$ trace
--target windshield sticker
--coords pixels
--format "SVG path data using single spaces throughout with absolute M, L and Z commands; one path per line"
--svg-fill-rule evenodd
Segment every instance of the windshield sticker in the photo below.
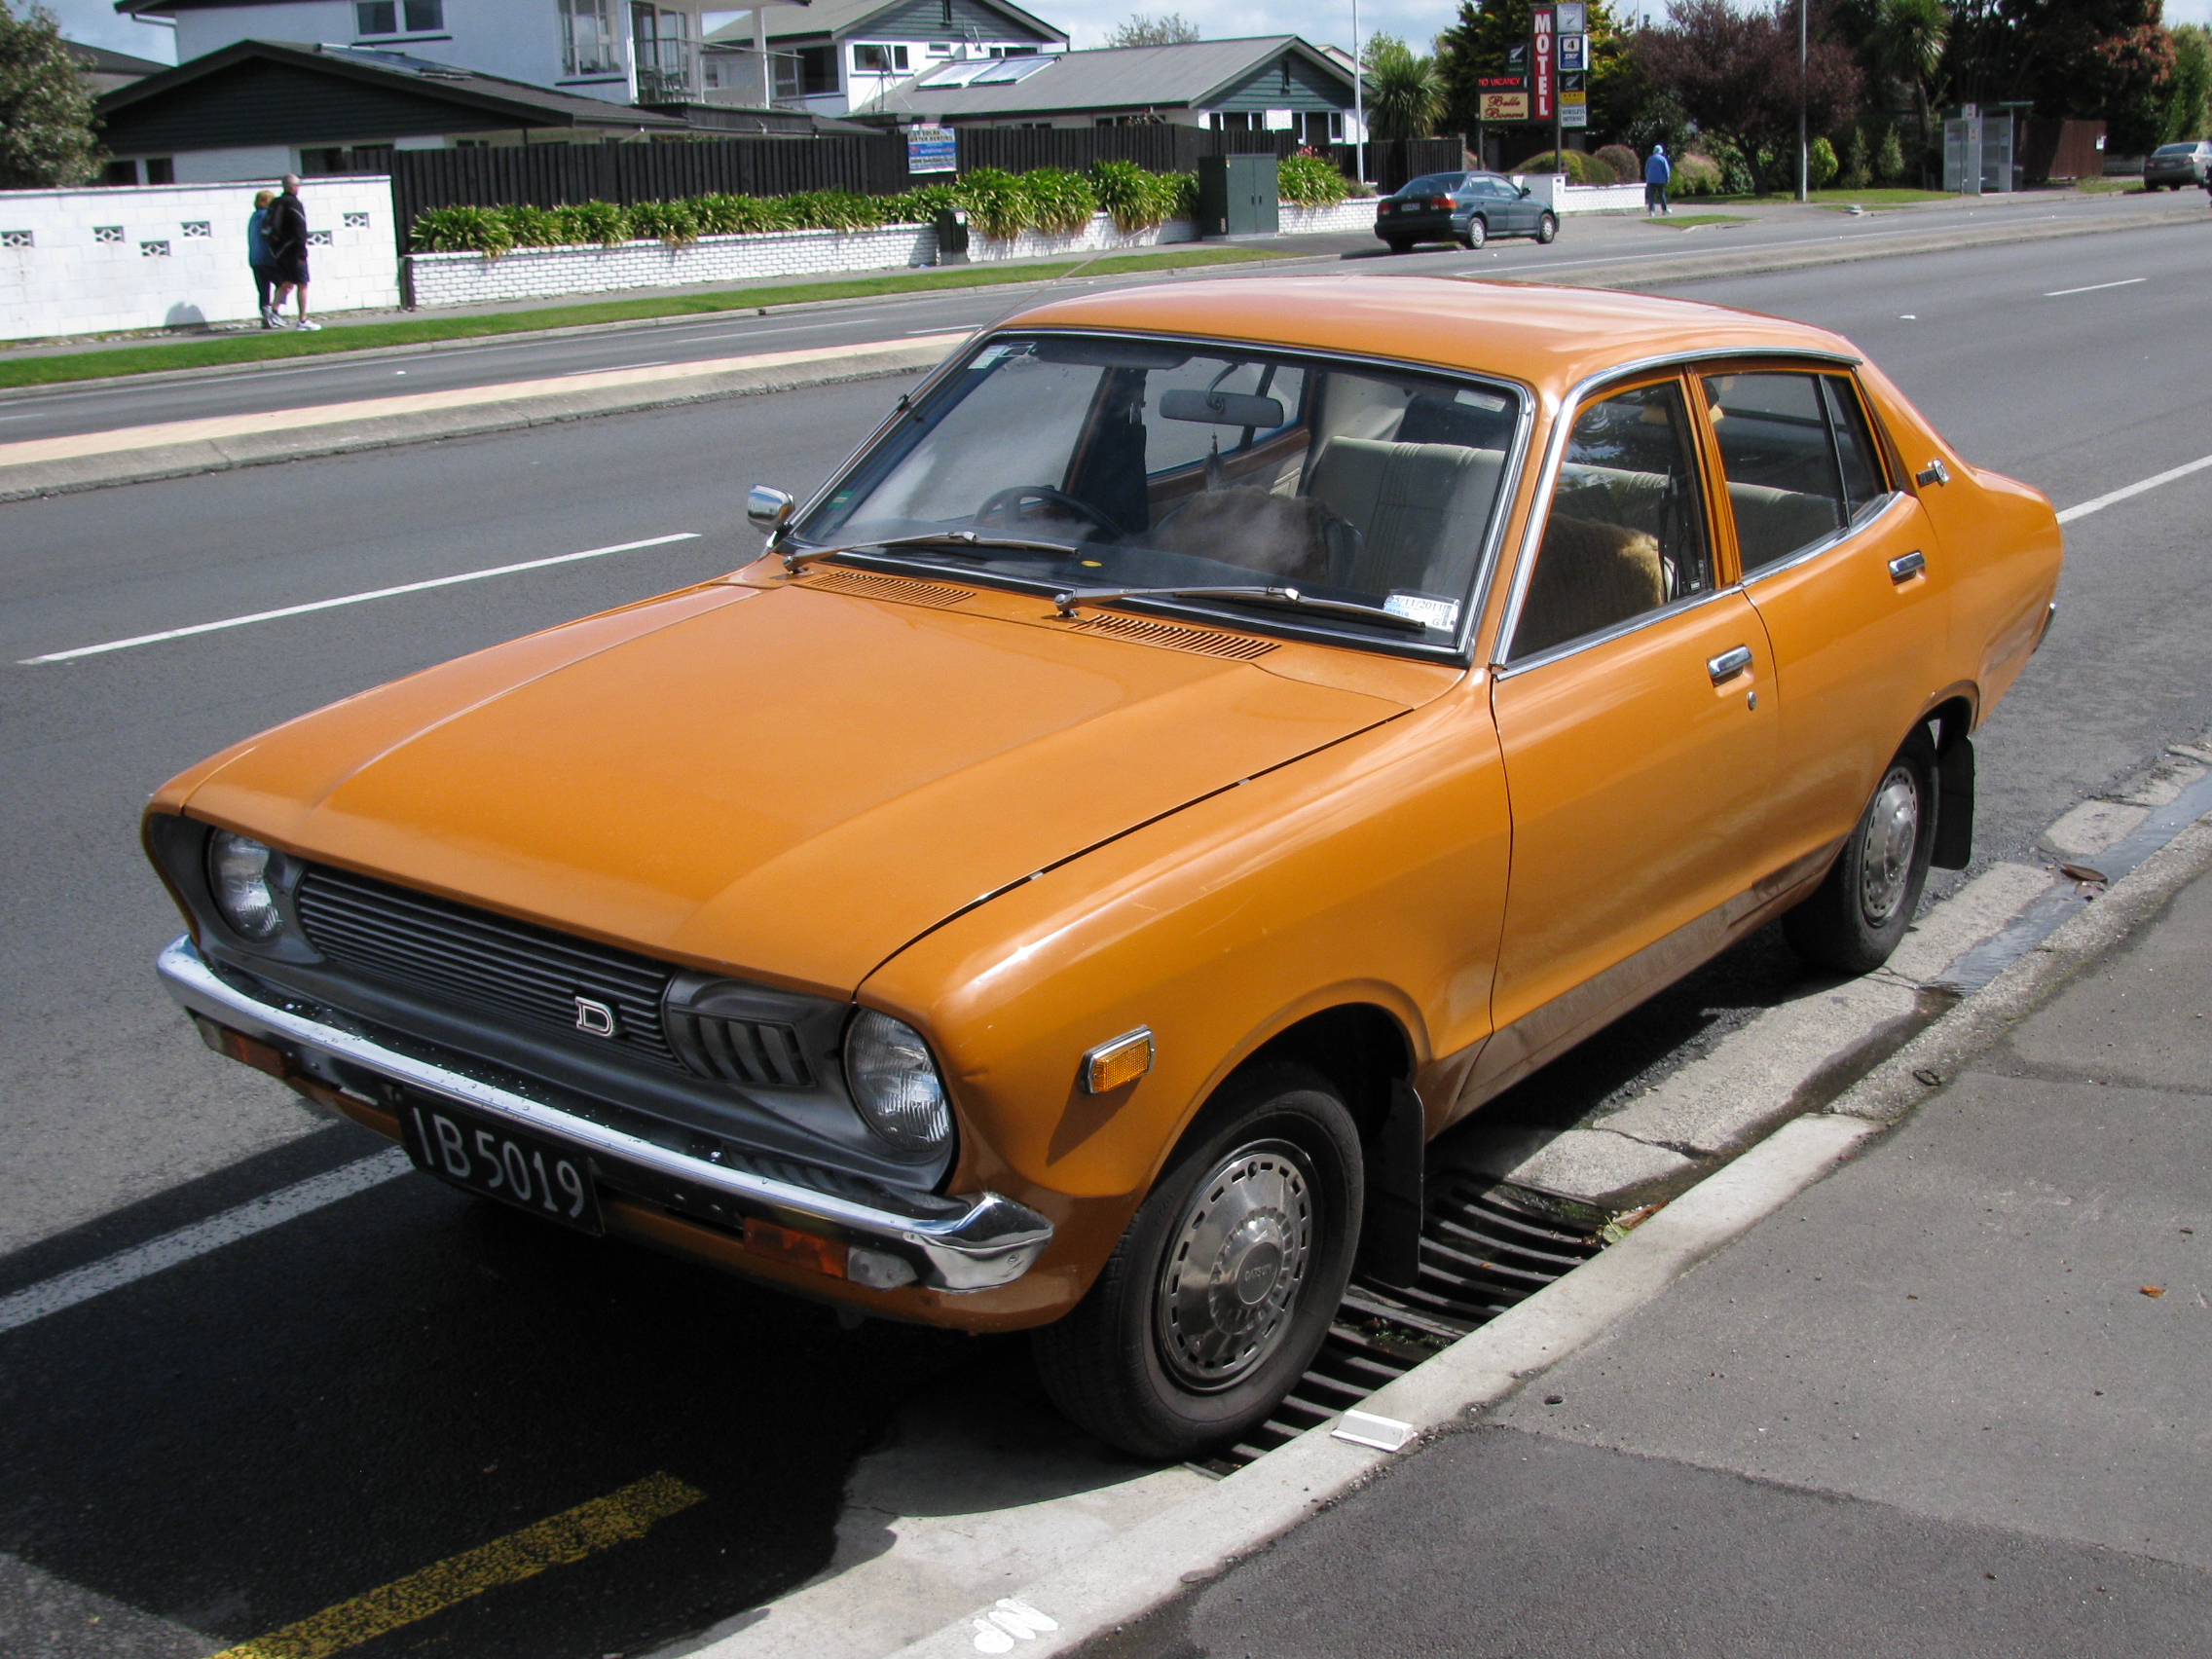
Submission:
M 1449 632 L 1456 628 L 1461 610 L 1458 602 L 1405 591 L 1392 591 L 1386 598 L 1383 608 L 1391 613 L 1423 623 L 1426 627 Z

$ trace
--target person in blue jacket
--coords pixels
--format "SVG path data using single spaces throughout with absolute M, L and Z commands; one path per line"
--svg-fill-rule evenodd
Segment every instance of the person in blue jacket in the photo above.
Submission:
M 274 329 L 279 326 L 272 302 L 275 274 L 274 258 L 266 235 L 270 208 L 275 199 L 275 192 L 264 190 L 257 193 L 254 200 L 254 209 L 247 222 L 246 233 L 249 262 L 257 288 L 261 324 L 266 329 Z
M 1672 212 L 1668 201 L 1668 188 L 1672 175 L 1672 166 L 1666 154 L 1663 144 L 1656 144 L 1645 165 L 1646 205 L 1647 216 L 1653 213 L 1666 214 Z

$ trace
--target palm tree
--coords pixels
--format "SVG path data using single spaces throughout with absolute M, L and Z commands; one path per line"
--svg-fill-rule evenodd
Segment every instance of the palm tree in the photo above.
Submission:
M 1951 12 L 1943 0 L 1880 0 L 1872 41 L 1876 62 L 1884 74 L 1909 86 L 1914 93 L 1922 143 L 1928 142 L 1931 125 L 1929 84 L 1939 69 L 1951 29 Z
M 1447 90 L 1432 57 L 1418 56 L 1401 46 L 1395 51 L 1375 54 L 1367 73 L 1371 90 L 1366 113 L 1373 137 L 1386 141 L 1430 137 L 1446 107 Z

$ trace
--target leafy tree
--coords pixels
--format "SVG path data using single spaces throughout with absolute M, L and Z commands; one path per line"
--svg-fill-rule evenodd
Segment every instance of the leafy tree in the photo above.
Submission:
M 1913 94 L 1922 141 L 1928 140 L 1931 123 L 1930 88 L 1941 70 L 1951 26 L 1951 14 L 1943 0 L 1878 0 L 1868 46 L 1873 64 L 1880 74 L 1906 87 Z
M 1905 161 L 1897 129 L 1891 126 L 1885 132 L 1877 154 L 1874 168 L 1876 179 L 1884 185 L 1893 185 L 1901 179 L 1905 171 Z
M 2162 92 L 2174 69 L 2175 42 L 2162 23 L 2161 0 L 1996 0 L 1997 20 L 2012 31 L 2009 55 L 1995 58 L 2010 76 L 2010 95 L 2034 98 L 2037 115 L 2107 120 L 2111 151 L 2123 154 L 2141 154 L 2159 143 L 2165 117 Z
M 1199 25 L 1177 13 L 1159 14 L 1133 13 L 1126 20 L 1118 25 L 1107 35 L 1106 46 L 1116 48 L 1160 46 L 1193 42 L 1202 38 Z
M 2201 24 L 2182 24 L 2170 30 L 2174 48 L 2174 67 L 2163 94 L 2164 116 L 2163 140 L 2168 142 L 2212 136 L 2212 30 Z
M 1794 10 L 1786 0 L 1773 12 L 1739 12 L 1725 0 L 1677 0 L 1669 24 L 1641 31 L 1635 42 L 1636 61 L 1652 86 L 1671 93 L 1701 130 L 1733 141 L 1762 189 L 1780 181 L 1786 170 L 1793 182 L 1800 102 L 1813 131 L 1833 128 L 1855 111 L 1863 80 L 1850 51 L 1823 34 L 1812 39 L 1801 83 Z
M 92 103 L 52 14 L 35 5 L 19 18 L 0 0 L 0 189 L 49 188 L 79 183 L 92 176 L 100 158 Z

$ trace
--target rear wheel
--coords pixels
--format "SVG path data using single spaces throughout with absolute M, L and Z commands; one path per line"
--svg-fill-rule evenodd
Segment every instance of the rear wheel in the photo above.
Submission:
M 1470 219 L 1466 229 L 1458 238 L 1462 245 L 1469 250 L 1479 249 L 1485 245 L 1488 237 L 1487 224 L 1480 216 Z
M 1810 963 L 1847 974 L 1863 974 L 1881 966 L 1900 942 L 1916 911 L 1930 865 L 1936 825 L 1936 754 L 1925 726 L 1914 731 L 1886 770 L 1867 806 L 1819 890 L 1783 917 L 1785 934 L 1792 947 Z
M 1549 244 L 1555 240 L 1559 227 L 1558 220 L 1552 212 L 1546 211 L 1540 216 L 1535 233 L 1535 240 L 1540 243 Z
M 1238 1438 L 1265 1420 L 1311 1362 L 1326 1335 L 1350 1274 L 1361 1220 L 1362 1161 L 1356 1126 L 1332 1084 L 1309 1068 L 1276 1064 L 1233 1082 L 1193 1126 L 1084 1301 L 1065 1318 L 1035 1333 L 1034 1351 L 1045 1387 L 1068 1418 L 1140 1457 L 1170 1459 Z
M 1413 244 L 1409 239 L 1387 239 L 1388 251 L 1394 255 L 1406 254 L 1411 251 Z

